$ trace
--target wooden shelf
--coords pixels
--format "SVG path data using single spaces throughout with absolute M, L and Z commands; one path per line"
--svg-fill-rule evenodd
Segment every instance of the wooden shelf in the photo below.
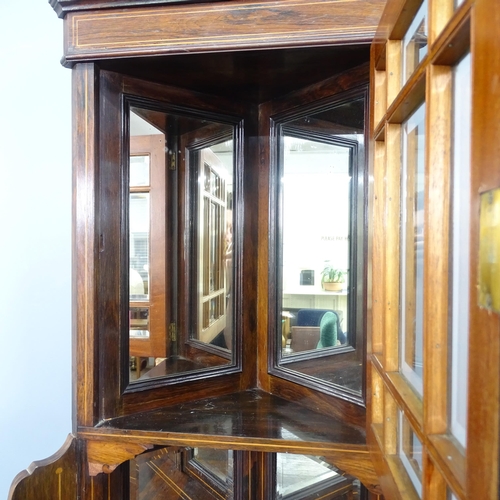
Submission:
M 91 475 L 112 471 L 121 463 L 134 457 L 155 446 L 173 446 L 199 448 L 212 448 L 269 453 L 291 453 L 320 456 L 343 472 L 357 477 L 368 489 L 377 494 L 381 492 L 366 442 L 365 428 L 350 426 L 330 416 L 315 412 L 308 408 L 256 389 L 213 398 L 209 398 L 119 417 L 103 421 L 96 427 L 80 427 L 77 436 L 87 442 L 87 456 Z
M 80 428 L 79 436 L 88 439 L 105 440 L 109 439 L 133 442 L 145 442 L 156 445 L 204 446 L 231 449 L 285 452 L 292 450 L 297 453 L 302 449 L 309 454 L 326 454 L 349 450 L 362 452 L 366 452 L 366 439 L 364 429 L 348 425 L 331 417 L 315 412 L 296 403 L 291 402 L 259 390 L 251 390 L 214 398 L 209 398 L 115 418 L 103 421 L 95 428 Z

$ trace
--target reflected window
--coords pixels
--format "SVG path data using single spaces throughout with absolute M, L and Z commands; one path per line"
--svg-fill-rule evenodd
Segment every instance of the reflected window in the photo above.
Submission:
M 401 220 L 400 317 L 400 368 L 402 373 L 418 393 L 422 395 L 423 359 L 423 293 L 424 219 L 424 198 L 425 164 L 424 160 L 425 144 L 425 106 L 421 105 L 402 126 L 402 151 L 403 163 L 401 181 Z
M 131 301 L 149 301 L 149 282 L 150 254 L 149 250 L 150 246 L 150 197 L 149 192 L 131 192 L 129 201 L 130 229 L 130 297 Z
M 204 342 L 230 349 L 232 342 L 231 326 L 228 320 L 228 307 L 231 293 L 232 235 L 232 141 L 230 140 L 217 147 L 203 149 L 194 157 L 199 175 L 198 214 L 198 231 L 195 237 L 198 242 L 199 307 L 198 326 L 192 337 Z M 223 160 L 225 150 L 231 153 L 225 164 Z

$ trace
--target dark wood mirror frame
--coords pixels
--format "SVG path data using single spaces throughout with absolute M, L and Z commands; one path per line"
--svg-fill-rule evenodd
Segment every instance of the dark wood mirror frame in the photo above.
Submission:
M 127 134 L 130 107 L 164 113 L 172 123 L 166 131 L 168 164 L 166 234 L 169 249 L 159 258 L 165 260 L 168 285 L 164 292 L 166 296 L 168 316 L 164 321 L 175 326 L 175 336 L 164 340 L 168 345 L 168 360 L 196 351 L 204 358 L 208 368 L 175 370 L 169 373 L 167 369 L 155 368 L 155 376 L 136 380 L 128 384 L 128 356 L 120 363 L 127 368 L 122 373 L 126 394 L 178 383 L 210 378 L 231 373 L 241 372 L 241 330 L 238 316 L 231 312 L 230 316 L 234 321 L 230 328 L 235 335 L 233 352 L 192 339 L 192 335 L 197 286 L 196 239 L 195 188 L 198 180 L 192 175 L 189 155 L 195 156 L 199 150 L 214 142 L 230 139 L 234 141 L 236 163 L 234 168 L 235 206 L 236 221 L 242 219 L 241 193 L 243 168 L 240 141 L 236 139 L 243 135 L 243 122 L 240 118 L 207 111 L 196 110 L 170 102 L 158 101 L 130 94 L 122 96 L 122 114 L 125 139 L 120 161 L 121 174 L 114 169 L 115 175 L 121 175 L 122 196 L 122 208 L 114 213 L 122 222 L 121 226 L 124 233 L 121 239 L 125 243 L 121 252 L 120 275 L 125 282 L 122 288 L 126 289 L 129 281 L 128 268 L 129 257 L 128 224 L 128 160 L 129 155 Z M 241 233 L 236 222 L 236 238 L 233 259 L 236 266 L 240 267 L 241 257 Z M 121 352 L 129 353 L 128 323 L 124 323 L 125 329 L 120 332 L 124 345 Z M 232 287 L 238 309 L 240 293 L 239 283 L 233 283 Z M 124 318 L 128 315 L 128 298 L 119 304 Z M 165 96 L 172 95 L 171 101 L 176 99 L 177 91 L 165 88 Z M 103 281 L 111 279 L 112 273 L 104 272 L 99 275 Z M 113 203 L 113 192 L 107 200 L 102 199 L 102 204 Z M 213 125 L 204 125 L 203 137 L 199 138 L 201 128 L 206 122 Z M 215 101 L 212 97 L 207 96 L 207 101 Z
M 269 318 L 276 318 L 274 323 L 270 321 L 270 331 L 271 353 L 269 364 L 269 372 L 274 375 L 364 406 L 364 360 L 366 356 L 365 342 L 366 330 L 365 312 L 366 308 L 366 231 L 367 169 L 365 151 L 368 128 L 367 116 L 368 102 L 368 89 L 366 85 L 357 88 L 344 91 L 316 102 L 281 113 L 271 117 L 271 146 L 273 153 L 270 171 L 270 184 L 275 187 L 271 194 L 270 208 L 271 212 L 270 253 L 274 258 L 270 260 L 269 272 L 272 284 L 269 289 Z M 285 134 L 309 140 L 345 146 L 351 151 L 350 174 L 352 178 L 350 197 L 349 285 L 348 320 L 350 337 L 348 345 L 298 353 L 283 357 L 281 347 L 278 341 L 281 325 L 282 297 L 283 293 L 282 256 L 283 240 L 282 231 L 283 211 L 281 199 L 282 193 L 283 160 L 280 159 L 281 143 Z M 299 126 L 293 123 L 301 119 L 346 105 L 355 101 L 362 101 L 363 141 L 358 141 L 343 138 L 335 133 L 335 125 L 320 131 L 306 124 Z M 300 368 L 295 369 L 294 364 L 303 365 L 313 361 L 334 363 L 344 357 L 359 366 L 359 377 L 361 384 L 358 391 L 351 390 L 306 373 Z
M 218 385 L 207 380 L 223 374 L 241 373 L 241 340 L 235 342 L 234 359 L 224 366 L 201 372 L 190 372 L 170 377 L 160 377 L 129 383 L 128 296 L 128 195 L 128 106 L 132 105 L 185 117 L 187 130 L 192 120 L 225 123 L 234 129 L 233 137 L 243 137 L 242 119 L 236 115 L 239 110 L 235 104 L 222 99 L 132 79 L 112 72 L 100 71 L 100 121 L 98 185 L 96 203 L 99 208 L 96 217 L 99 246 L 96 298 L 100 310 L 94 334 L 100 346 L 98 390 L 105 402 L 98 410 L 101 420 L 129 412 L 125 409 L 129 400 L 148 401 L 148 394 L 154 393 L 153 399 L 171 398 L 171 391 L 166 386 L 173 384 L 202 381 L 204 398 L 211 394 L 209 387 Z M 185 181 L 171 180 L 183 186 L 178 200 L 178 208 L 170 207 L 170 226 L 167 230 L 171 235 L 171 241 L 180 241 L 174 246 L 176 255 L 171 252 L 165 257 L 169 267 L 169 273 L 178 284 L 178 294 L 174 294 L 173 290 L 167 290 L 170 302 L 179 301 L 179 309 L 173 307 L 172 315 L 179 316 L 180 323 L 185 326 L 189 312 L 185 305 L 190 304 L 189 287 L 185 277 L 190 275 L 190 237 L 186 240 L 185 230 L 189 213 L 189 201 L 186 191 Z M 241 163 L 240 143 L 236 141 L 236 158 L 240 159 L 236 169 L 236 228 L 242 223 L 240 193 L 244 169 Z M 241 237 L 237 235 L 235 258 L 237 264 L 241 262 Z M 219 114 L 218 109 L 235 110 L 235 115 Z M 188 174 L 179 169 L 174 172 L 175 177 Z M 240 295 L 237 282 L 235 286 L 237 300 Z M 180 219 L 173 213 L 180 209 Z M 173 150 L 177 150 L 179 145 L 171 144 Z M 191 106 L 179 105 L 188 102 Z M 176 280 L 177 274 L 183 278 Z

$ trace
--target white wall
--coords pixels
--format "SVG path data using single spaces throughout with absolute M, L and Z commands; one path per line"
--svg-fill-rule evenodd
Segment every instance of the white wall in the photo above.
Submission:
M 13 478 L 33 461 L 47 458 L 59 449 L 71 431 L 71 324 L 70 315 L 71 293 L 71 103 L 70 98 L 71 72 L 59 65 L 63 50 L 62 23 L 46 0 L 0 0 L 0 263 L 0 375 L 0 499 L 6 499 Z

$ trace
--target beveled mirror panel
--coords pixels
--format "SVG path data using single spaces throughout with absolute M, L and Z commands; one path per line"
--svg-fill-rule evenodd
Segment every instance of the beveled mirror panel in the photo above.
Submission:
M 132 382 L 161 377 L 172 377 L 200 372 L 233 364 L 232 286 L 233 248 L 232 234 L 233 218 L 234 139 L 236 126 L 199 116 L 165 110 L 150 103 L 142 103 L 132 98 L 127 102 L 129 139 L 126 173 L 128 196 L 129 357 L 130 361 L 129 377 Z
M 287 453 L 276 453 L 276 498 L 286 500 L 330 498 L 346 499 L 360 497 L 360 482 L 354 478 L 346 475 L 321 457 Z
M 331 392 L 339 391 L 349 399 L 360 400 L 362 395 L 363 345 L 362 311 L 364 224 L 364 134 L 365 94 L 358 92 L 339 100 L 332 99 L 330 103 L 304 110 L 276 121 L 277 171 L 277 209 L 279 222 L 276 255 L 278 265 L 276 357 L 277 374 Z

